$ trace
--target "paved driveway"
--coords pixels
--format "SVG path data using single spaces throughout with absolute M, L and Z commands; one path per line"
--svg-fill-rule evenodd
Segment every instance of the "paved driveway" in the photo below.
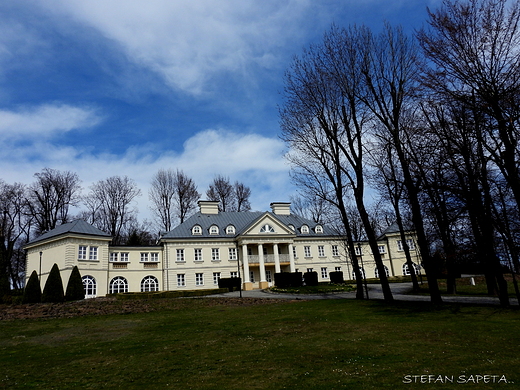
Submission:
M 242 291 L 242 296 L 250 298 L 290 299 L 312 300 L 321 299 L 355 299 L 355 292 L 343 293 L 319 294 L 312 295 L 286 294 L 271 293 L 265 290 L 253 290 L 251 291 Z M 412 288 L 412 283 L 392 283 L 390 286 L 395 300 L 402 301 L 430 302 L 430 297 L 426 295 L 414 295 L 408 294 Z M 442 299 L 447 303 L 463 303 L 485 305 L 499 305 L 499 299 L 495 297 L 446 296 Z M 383 300 L 383 293 L 380 285 L 376 284 L 369 284 L 369 299 Z M 226 297 L 240 297 L 240 292 L 236 291 L 229 293 L 211 295 L 211 297 L 219 296 Z M 518 299 L 510 299 L 510 305 L 518 305 Z

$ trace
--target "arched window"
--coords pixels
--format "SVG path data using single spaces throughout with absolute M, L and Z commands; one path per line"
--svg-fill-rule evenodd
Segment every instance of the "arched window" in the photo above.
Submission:
M 217 225 L 213 225 L 211 226 L 209 231 L 211 235 L 215 235 L 219 234 L 219 229 Z
M 193 225 L 192 231 L 192 235 L 200 235 L 202 234 L 202 230 L 201 226 L 197 225 L 195 225 L 194 227 Z
M 403 275 L 407 276 L 411 275 L 409 268 L 407 263 L 405 263 L 404 265 L 403 263 L 402 271 Z M 419 269 L 417 265 L 414 263 L 412 263 L 414 268 L 414 269 L 416 276 L 419 272 Z
M 226 229 L 226 234 L 235 234 L 235 227 L 232 225 L 228 225 Z
M 118 276 L 114 278 L 113 278 L 110 283 L 110 294 L 120 293 L 124 293 L 128 292 L 128 283 L 127 281 L 124 277 Z
M 295 231 L 295 229 L 294 225 L 290 224 L 288 225 L 291 230 L 294 231 Z
M 389 271 L 387 266 L 384 266 L 386 276 L 389 277 Z M 375 277 L 378 278 L 379 278 L 379 274 L 377 266 L 375 269 Z
M 86 275 L 82 277 L 83 286 L 85 291 L 85 298 L 92 298 L 96 297 L 97 293 L 97 284 L 95 278 L 91 276 L 87 275 Z
M 361 267 L 360 266 L 360 270 L 361 276 L 364 280 L 365 278 L 365 272 L 363 268 Z M 353 270 L 352 275 L 352 280 L 356 280 L 355 272 Z
M 260 233 L 275 233 L 275 232 L 274 228 L 270 225 L 268 224 L 266 224 L 262 226 L 260 230 Z
M 317 225 L 315 228 L 315 233 L 321 234 L 322 232 L 323 234 L 323 227 L 321 225 Z
M 306 225 L 302 225 L 301 228 L 301 233 L 307 233 L 305 234 L 309 233 L 309 227 Z
M 159 291 L 159 283 L 157 278 L 153 276 L 146 276 L 141 282 L 141 292 L 152 292 Z

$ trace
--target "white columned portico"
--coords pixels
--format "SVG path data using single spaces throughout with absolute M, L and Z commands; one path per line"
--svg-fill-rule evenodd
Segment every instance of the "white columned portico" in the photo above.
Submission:
M 243 269 L 243 274 L 244 272 L 243 279 L 243 289 L 247 291 L 248 290 L 252 290 L 252 284 L 250 281 L 249 261 L 248 257 L 247 244 L 243 244 L 242 247 Z
M 279 244 L 275 243 L 273 245 L 274 258 L 275 264 L 275 273 L 280 273 L 281 271 L 279 253 L 278 245 Z
M 266 278 L 265 266 L 263 248 L 263 244 L 259 243 L 261 244 L 258 244 L 259 267 L 260 275 L 260 281 L 259 286 L 262 290 L 263 289 L 268 287 L 268 284 Z

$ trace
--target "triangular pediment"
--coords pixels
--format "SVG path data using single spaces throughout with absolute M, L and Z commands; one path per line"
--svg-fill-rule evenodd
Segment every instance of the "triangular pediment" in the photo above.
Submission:
M 269 213 L 266 213 L 260 217 L 252 223 L 249 227 L 245 229 L 242 235 L 245 236 L 265 236 L 288 235 L 294 235 L 295 233 L 292 229 L 281 222 Z

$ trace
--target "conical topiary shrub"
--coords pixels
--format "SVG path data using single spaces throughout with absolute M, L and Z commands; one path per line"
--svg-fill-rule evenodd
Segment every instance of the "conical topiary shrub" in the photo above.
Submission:
M 55 303 L 64 301 L 64 293 L 62 280 L 58 266 L 54 264 L 50 272 L 45 285 L 42 295 L 42 302 L 55 302 Z
M 34 270 L 31 274 L 26 286 L 24 290 L 22 301 L 24 303 L 41 303 L 42 293 L 39 278 L 37 272 Z
M 65 295 L 65 300 L 68 301 L 81 300 L 85 298 L 85 292 L 81 276 L 79 270 L 77 266 L 75 266 L 72 271 L 70 276 L 68 282 Z

